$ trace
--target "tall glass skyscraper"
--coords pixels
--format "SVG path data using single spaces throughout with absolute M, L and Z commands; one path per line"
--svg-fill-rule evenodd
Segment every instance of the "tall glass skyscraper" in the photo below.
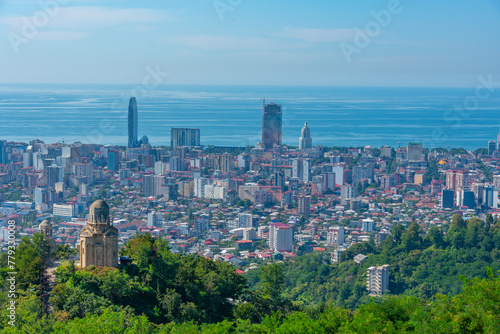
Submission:
M 495 140 L 492 140 L 488 141 L 488 155 L 492 155 L 493 153 L 496 149 L 496 142 Z
M 262 143 L 265 149 L 272 149 L 274 145 L 281 145 L 282 141 L 282 116 L 281 105 L 273 103 L 263 104 L 263 111 L 262 134 Z
M 129 102 L 128 115 L 128 146 L 129 148 L 138 147 L 138 114 L 136 98 L 135 97 L 131 97 Z
M 0 140 L 0 164 L 7 164 L 6 146 L 6 141 L 4 140 Z

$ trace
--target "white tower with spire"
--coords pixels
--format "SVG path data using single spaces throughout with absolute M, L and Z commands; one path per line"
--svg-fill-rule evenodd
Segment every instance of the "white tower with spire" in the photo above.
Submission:
M 496 147 L 497 151 L 500 151 L 500 131 L 499 129 L 499 133 L 497 137 L 497 145 Z
M 301 131 L 301 136 L 299 140 L 299 149 L 304 150 L 302 149 L 307 149 L 312 148 L 312 139 L 310 134 L 310 130 L 307 125 L 307 121 L 306 121 Z

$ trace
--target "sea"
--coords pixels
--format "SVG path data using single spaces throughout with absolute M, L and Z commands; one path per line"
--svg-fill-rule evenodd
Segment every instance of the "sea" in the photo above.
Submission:
M 138 137 L 147 136 L 152 145 L 170 145 L 170 128 L 175 127 L 200 128 L 201 145 L 230 146 L 255 146 L 261 138 L 262 114 L 263 102 L 282 104 L 283 144 L 298 146 L 301 129 L 307 120 L 314 146 L 318 144 L 330 147 L 346 146 L 353 147 L 405 146 L 410 142 L 420 142 L 426 147 L 462 147 L 466 149 L 486 148 L 489 140 L 495 140 L 499 131 L 500 90 L 486 87 L 464 88 L 366 87 L 275 86 L 169 85 L 161 86 L 54 84 L 0 84 L 0 140 L 27 142 L 36 138 L 49 143 L 61 142 L 70 143 L 76 142 L 117 145 L 127 145 L 127 114 L 129 97 L 137 97 L 139 125 Z

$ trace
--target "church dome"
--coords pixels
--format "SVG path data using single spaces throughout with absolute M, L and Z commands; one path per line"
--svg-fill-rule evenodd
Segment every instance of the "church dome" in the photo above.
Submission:
M 41 224 L 40 223 L 39 228 L 46 227 L 52 227 L 52 224 L 47 220 L 43 220 Z
M 105 209 L 109 210 L 109 207 L 107 203 L 103 200 L 96 200 L 90 207 L 90 209 Z
M 89 211 L 90 217 L 89 222 L 92 223 L 103 223 L 108 224 L 109 222 L 109 207 L 107 203 L 105 201 L 101 200 L 97 200 L 90 206 Z

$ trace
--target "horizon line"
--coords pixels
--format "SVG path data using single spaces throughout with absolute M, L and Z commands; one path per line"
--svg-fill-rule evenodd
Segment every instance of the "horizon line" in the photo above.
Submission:
M 322 87 L 327 88 L 331 87 L 354 88 L 470 88 L 474 89 L 478 85 L 474 86 L 461 85 L 451 86 L 430 85 L 428 86 L 414 85 L 416 86 L 408 85 L 355 85 L 351 84 L 347 85 L 331 84 L 332 85 L 312 84 L 308 85 L 300 84 L 256 84 L 234 83 L 213 84 L 209 83 L 170 83 L 166 84 L 158 84 L 158 87 L 171 86 L 217 86 L 221 87 L 226 86 L 241 86 L 264 87 Z M 141 85 L 141 83 L 96 83 L 84 82 L 80 83 L 73 82 L 44 83 L 40 82 L 25 83 L 15 82 L 10 83 L 8 82 L 0 82 L 0 86 L 5 85 L 79 85 L 113 85 L 126 86 Z

